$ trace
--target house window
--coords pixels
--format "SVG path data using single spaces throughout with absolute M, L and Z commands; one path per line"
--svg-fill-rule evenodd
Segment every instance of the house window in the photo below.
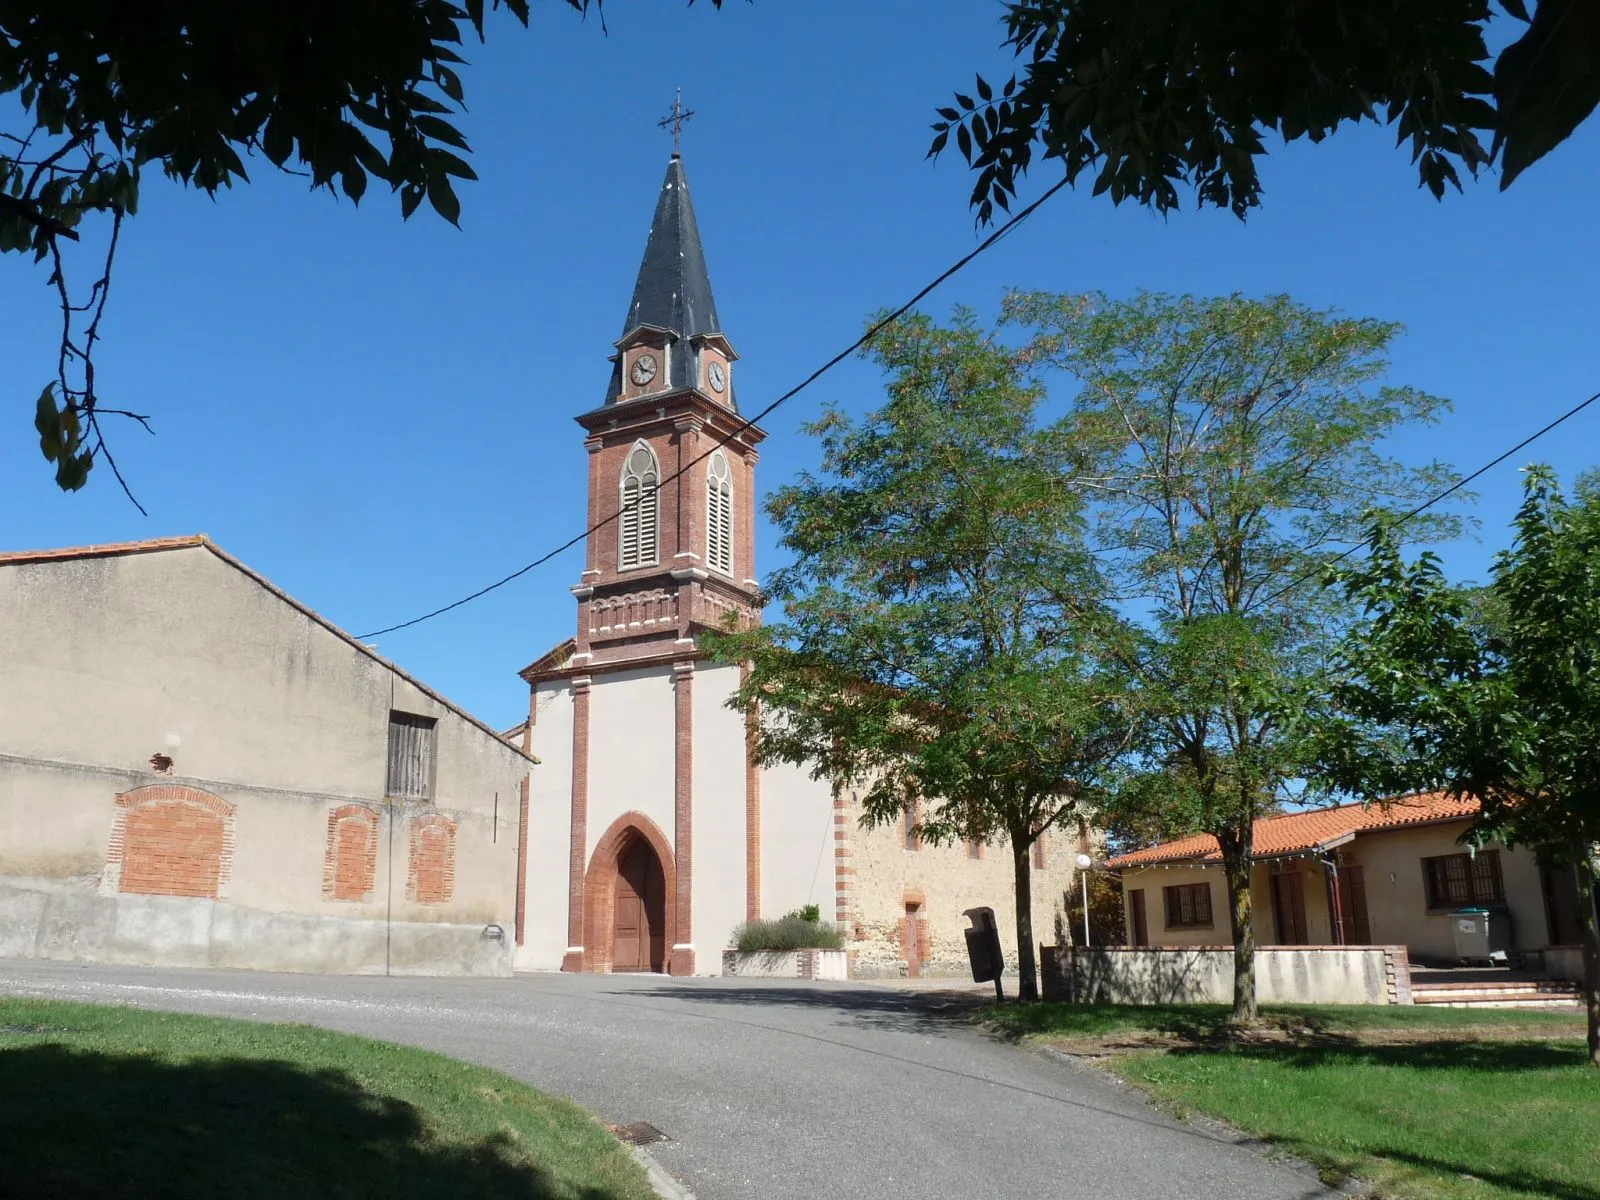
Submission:
M 731 469 L 727 457 L 721 450 L 717 450 L 709 460 L 708 473 L 707 557 L 709 568 L 731 575 L 733 558 L 732 547 L 733 526 Z
M 1428 907 L 1432 909 L 1469 904 L 1502 904 L 1505 899 L 1498 851 L 1489 850 L 1470 855 L 1465 853 L 1431 857 L 1421 859 Z
M 620 482 L 620 501 L 618 569 L 625 570 L 655 563 L 658 559 L 659 465 L 655 454 L 644 441 L 635 444 L 626 461 Z
M 396 798 L 433 799 L 436 761 L 436 718 L 395 711 L 389 715 L 386 795 Z
M 1041 832 L 1032 845 L 1032 865 L 1035 870 L 1045 870 L 1047 861 L 1044 836 Z
M 1167 929 L 1188 928 L 1213 928 L 1209 882 L 1165 887 L 1163 891 L 1166 911 L 1166 925 Z
M 976 860 L 980 860 L 984 857 L 983 850 L 983 843 L 975 838 L 967 842 L 967 855 L 969 859 Z

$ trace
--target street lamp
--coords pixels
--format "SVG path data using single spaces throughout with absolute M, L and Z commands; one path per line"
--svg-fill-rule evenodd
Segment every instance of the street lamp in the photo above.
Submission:
M 1084 944 L 1086 948 L 1091 944 L 1090 931 L 1089 901 L 1087 887 L 1087 870 L 1092 866 L 1093 860 L 1088 854 L 1079 853 L 1076 858 L 1076 864 L 1079 871 L 1082 888 L 1084 923 Z

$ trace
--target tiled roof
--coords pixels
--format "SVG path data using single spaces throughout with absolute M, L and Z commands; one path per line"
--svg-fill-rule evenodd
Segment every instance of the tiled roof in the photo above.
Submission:
M 296 599 L 213 543 L 204 533 L 143 540 L 41 550 L 0 552 L 0 566 L 73 560 L 189 548 L 202 547 L 363 654 L 379 663 L 479 729 L 501 741 L 501 735 L 478 718 L 461 708 L 324 617 Z M 512 746 L 535 763 L 539 760 Z
M 95 545 L 40 550 L 0 551 L 0 563 L 9 564 L 100 557 L 189 547 L 207 544 L 206 534 L 189 535 Z
M 1353 804 L 1258 819 L 1253 826 L 1253 857 L 1260 859 L 1305 852 L 1351 836 L 1387 829 L 1472 817 L 1480 810 L 1476 798 L 1455 798 L 1443 793 L 1419 793 L 1367 805 Z M 1219 861 L 1222 853 L 1214 836 L 1203 834 L 1172 841 L 1113 858 L 1106 864 L 1113 869 L 1182 861 Z

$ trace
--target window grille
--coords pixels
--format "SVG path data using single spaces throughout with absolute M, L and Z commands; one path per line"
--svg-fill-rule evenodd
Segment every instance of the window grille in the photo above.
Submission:
M 1213 924 L 1209 883 L 1201 883 L 1167 887 L 1163 889 L 1166 912 L 1166 928 L 1211 928 Z
M 726 574 L 732 574 L 732 542 L 733 530 L 731 469 L 726 455 L 719 449 L 710 458 L 707 473 L 708 491 L 707 544 L 708 564 L 710 568 Z
M 388 733 L 387 775 L 386 793 L 389 797 L 431 800 L 434 794 L 436 755 L 436 718 L 395 711 L 390 713 Z
M 1503 903 L 1505 898 L 1498 851 L 1479 851 L 1476 855 L 1456 854 L 1423 858 L 1422 864 L 1428 908 L 1440 908 L 1468 904 Z
M 658 560 L 659 465 L 654 452 L 641 440 L 631 451 L 625 464 L 620 484 L 620 500 L 618 569 L 628 569 L 654 563 Z

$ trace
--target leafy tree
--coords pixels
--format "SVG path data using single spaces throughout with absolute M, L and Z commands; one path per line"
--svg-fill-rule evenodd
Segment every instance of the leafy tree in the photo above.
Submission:
M 1099 582 L 1081 539 L 1082 505 L 1070 488 L 1071 446 L 1038 419 L 1044 392 L 1030 381 L 1027 359 L 990 339 L 964 313 L 948 328 L 919 315 L 896 322 L 876 336 L 865 353 L 890 373 L 887 403 L 857 422 L 834 410 L 810 428 L 823 439 L 823 476 L 804 475 L 775 494 L 766 506 L 795 562 L 771 578 L 768 595 L 784 606 L 783 623 L 710 638 L 714 654 L 751 666 L 736 703 L 758 708 L 757 758 L 809 765 L 815 778 L 863 789 L 864 820 L 883 825 L 910 813 L 917 833 L 935 842 L 1005 840 L 1014 868 L 1021 998 L 1037 998 L 1029 850 L 1041 835 L 1099 802 L 1136 726 L 1116 679 L 1101 669 L 1089 637 L 1092 623 L 1072 615 L 1100 616 Z
M 1005 319 L 1031 331 L 1028 360 L 1065 371 L 1081 385 L 1062 428 L 1089 462 L 1084 473 L 1099 551 L 1107 558 L 1127 624 L 1117 653 L 1140 683 L 1140 701 L 1151 719 L 1141 745 L 1145 770 L 1118 787 L 1111 824 L 1213 833 L 1221 845 L 1235 955 L 1234 1017 L 1252 1020 L 1256 1011 L 1250 878 L 1254 821 L 1294 795 L 1306 761 L 1306 732 L 1325 688 L 1324 666 L 1348 609 L 1317 583 L 1322 569 L 1341 548 L 1360 541 L 1368 507 L 1407 508 L 1449 477 L 1441 466 L 1408 469 L 1377 451 L 1382 438 L 1409 423 L 1430 420 L 1446 402 L 1411 388 L 1380 386 L 1395 325 L 1312 310 L 1281 296 L 1263 301 L 1141 295 L 1131 299 L 1027 293 L 1008 298 Z M 1436 537 L 1451 524 L 1438 519 L 1413 522 L 1413 533 Z
M 1344 788 L 1369 796 L 1427 787 L 1479 798 L 1483 809 L 1472 836 L 1534 847 L 1547 863 L 1572 864 L 1578 881 L 1590 1062 L 1600 1067 L 1600 929 L 1596 919 L 1594 846 L 1600 841 L 1600 478 L 1581 481 L 1574 500 L 1566 500 L 1548 467 L 1530 468 L 1512 546 L 1498 556 L 1485 592 L 1451 586 L 1431 553 L 1404 564 L 1391 526 L 1376 528 L 1367 560 L 1339 575 L 1346 593 L 1364 607 L 1368 620 L 1349 634 L 1340 657 L 1348 674 L 1334 694 L 1347 719 L 1324 733 L 1325 768 Z
M 272 167 L 308 176 L 311 188 L 337 189 L 358 203 L 373 178 L 390 187 L 407 218 L 424 202 L 454 225 L 461 212 L 453 181 L 476 178 L 452 114 L 465 108 L 459 48 L 468 32 L 483 38 L 486 0 L 323 0 L 317 3 L 190 0 L 0 0 L 0 94 L 17 102 L 0 133 L 0 248 L 50 260 L 49 282 L 62 312 L 62 332 L 56 376 L 37 399 L 35 421 L 42 450 L 63 490 L 82 488 L 98 456 L 116 470 L 100 426 L 101 416 L 145 417 L 101 405 L 92 364 L 122 225 L 138 208 L 141 179 L 148 166 L 211 194 L 249 180 L 244 160 L 258 156 Z M 93 216 L 106 246 L 85 284 L 73 285 L 62 242 L 80 242 Z M 529 0 L 491 0 L 490 8 L 504 7 L 526 27 Z M 564 0 L 568 7 L 584 14 L 604 0 Z
M 998 89 L 980 76 L 974 97 L 957 93 L 955 107 L 941 108 L 930 153 L 940 152 L 953 131 L 961 153 L 977 173 L 972 199 L 981 223 L 990 222 L 995 204 L 1005 209 L 1036 153 L 1061 162 L 1072 181 L 1090 171 L 1096 195 L 1106 191 L 1117 204 L 1129 197 L 1163 212 L 1178 206 L 1180 185 L 1194 187 L 1200 203 L 1230 208 L 1240 218 L 1261 201 L 1256 159 L 1265 153 L 1263 134 L 1320 142 L 1345 123 L 1386 120 L 1409 147 L 1423 184 L 1440 198 L 1447 184 L 1460 188 L 1460 167 L 1473 176 L 1500 156 L 1502 189 L 1574 131 L 1600 100 L 1600 6 L 1588 0 L 1435 0 L 1323 0 L 1319 4 L 1252 0 L 1221 4 L 1184 0 L 1014 0 L 1006 5 L 1006 40 L 1022 68 Z M 1499 9 L 1527 26 L 1518 38 L 1492 57 L 1485 36 Z

